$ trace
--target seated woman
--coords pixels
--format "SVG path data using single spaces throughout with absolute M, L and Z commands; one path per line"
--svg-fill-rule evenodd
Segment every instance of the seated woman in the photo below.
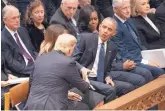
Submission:
M 132 11 L 132 15 L 136 26 L 140 35 L 139 36 L 143 45 L 148 49 L 154 49 L 165 48 L 165 36 L 162 32 L 161 28 L 159 26 L 155 21 L 156 21 L 155 19 L 155 15 L 153 14 L 148 14 L 150 10 L 149 1 L 150 0 L 132 0 L 131 7 Z
M 91 5 L 87 5 L 82 8 L 81 9 L 79 13 L 78 26 L 79 32 L 82 33 L 87 32 L 89 33 L 98 32 L 98 27 L 101 21 L 101 16 L 99 12 Z
M 44 32 L 48 25 L 48 24 L 45 19 L 46 19 L 45 16 L 45 11 L 44 6 L 40 0 L 33 0 L 35 1 L 31 1 L 29 5 L 27 7 L 25 16 L 24 21 L 24 25 L 25 23 L 26 29 L 27 29 L 31 39 L 33 45 L 37 52 L 39 52 L 40 47 L 41 43 L 44 39 Z

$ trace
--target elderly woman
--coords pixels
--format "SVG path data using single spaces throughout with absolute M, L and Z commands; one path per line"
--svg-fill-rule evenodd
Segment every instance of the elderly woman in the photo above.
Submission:
M 131 6 L 133 19 L 134 19 L 135 23 L 136 26 L 140 35 L 139 36 L 143 45 L 147 47 L 147 49 L 154 49 L 165 48 L 165 35 L 163 34 L 161 29 L 157 23 L 156 24 L 155 15 L 153 14 L 149 14 L 150 10 L 149 0 L 132 0 Z

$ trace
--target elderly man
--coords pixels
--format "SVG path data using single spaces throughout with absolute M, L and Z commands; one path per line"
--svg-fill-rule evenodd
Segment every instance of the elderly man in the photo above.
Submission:
M 54 15 L 52 17 L 50 21 L 50 25 L 51 24 L 57 23 L 62 25 L 70 31 L 70 34 L 74 35 L 76 37 L 78 36 L 78 32 L 77 25 L 76 21 L 77 19 L 76 15 L 79 2 L 77 1 L 79 0 L 62 0 L 61 3 L 61 4 L 60 8 L 58 8 Z
M 117 92 L 117 96 L 120 96 L 127 93 L 135 88 L 134 84 L 133 83 L 137 84 L 141 82 L 144 83 L 144 79 L 140 76 L 133 74 L 125 72 L 119 71 L 121 72 L 112 72 L 111 74 L 111 65 L 115 57 L 116 57 L 117 49 L 116 45 L 114 44 L 110 41 L 108 41 L 111 37 L 115 35 L 116 31 L 116 21 L 112 18 L 108 17 L 110 18 L 105 18 L 102 22 L 99 27 L 99 33 L 89 33 L 81 34 L 80 36 L 80 40 L 77 45 L 73 54 L 73 58 L 80 64 L 83 66 L 82 71 L 86 70 L 87 73 L 88 71 L 88 77 L 90 82 L 96 90 L 97 92 L 102 94 L 106 96 L 105 98 L 105 102 L 108 102 L 114 99 Z M 135 78 L 137 78 L 136 83 L 134 82 Z
M 163 69 L 158 68 L 156 64 L 155 63 L 151 61 L 143 60 L 141 53 L 143 46 L 142 48 L 138 35 L 139 37 L 139 35 L 131 19 L 130 18 L 131 11 L 130 6 L 130 0 L 113 0 L 113 6 L 115 14 L 114 18 L 115 18 L 118 24 L 117 33 L 116 35 L 112 40 L 118 47 L 119 52 L 118 52 L 123 61 L 130 60 L 132 63 L 137 65 L 133 68 L 132 67 L 132 72 L 136 72 L 141 75 L 145 78 L 147 82 L 151 81 L 152 79 L 164 73 Z M 149 70 L 152 73 L 150 73 L 143 73 L 146 72 L 145 70 Z M 142 73 L 140 73 L 141 71 Z
M 5 60 L 9 70 L 13 72 L 12 73 L 19 77 L 24 76 L 29 76 L 33 70 L 34 66 L 33 66 L 36 55 L 37 54 L 34 49 L 29 39 L 29 37 L 28 33 L 24 28 L 20 27 L 20 14 L 17 8 L 11 5 L 6 5 L 2 11 L 3 19 L 5 26 L 1 33 L 2 39 L 1 38 L 2 47 L 2 51 L 4 54 Z
M 54 50 L 49 53 L 45 54 L 42 55 L 37 58 L 35 64 L 35 69 L 33 75 L 30 91 L 28 99 L 26 104 L 24 110 L 66 110 L 72 108 L 74 108 L 71 110 L 74 110 L 75 105 L 74 101 L 68 101 L 68 91 L 70 88 L 70 83 L 73 87 L 74 86 L 80 90 L 84 93 L 88 93 L 89 89 L 89 87 L 88 83 L 83 80 L 82 80 L 77 67 L 75 61 L 68 56 L 71 56 L 75 46 L 76 42 L 76 38 L 73 36 L 69 34 L 63 34 L 58 37 L 58 38 L 55 45 Z M 83 110 L 87 110 L 89 106 L 82 104 L 84 103 L 79 103 L 79 109 Z

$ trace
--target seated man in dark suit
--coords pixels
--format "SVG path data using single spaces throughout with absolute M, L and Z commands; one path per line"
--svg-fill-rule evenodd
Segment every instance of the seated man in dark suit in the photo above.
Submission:
M 112 37 L 112 41 L 118 46 L 118 52 L 120 56 L 124 61 L 127 60 L 132 60 L 135 64 L 136 62 L 136 67 L 141 67 L 137 69 L 134 70 L 144 70 L 140 68 L 144 68 L 147 69 L 152 72 L 152 76 L 147 74 L 145 75 L 141 75 L 147 80 L 152 80 L 153 76 L 155 78 L 162 74 L 164 74 L 164 70 L 160 68 L 159 69 L 155 63 L 151 61 L 143 60 L 141 53 L 141 52 L 143 48 L 141 45 L 140 41 L 138 35 L 139 37 L 139 35 L 136 28 L 133 23 L 131 19 L 130 20 L 131 9 L 130 4 L 130 0 L 114 0 L 113 3 L 114 10 L 115 14 L 114 18 L 116 19 L 118 25 L 117 32 L 117 33 L 113 39 Z
M 78 105 L 80 109 L 85 110 L 89 109 L 83 104 L 84 103 L 72 101 L 68 101 L 68 90 L 70 89 L 70 85 L 74 86 L 79 89 L 82 93 L 88 93 L 89 91 L 89 87 L 88 83 L 81 79 L 76 63 L 73 59 L 69 57 L 72 53 L 74 49 L 76 42 L 77 41 L 75 37 L 69 34 L 63 34 L 58 37 L 58 38 L 55 45 L 53 47 L 53 51 L 49 52 L 50 53 L 43 54 L 36 59 L 34 71 L 32 75 L 32 79 L 29 96 L 28 97 L 27 102 L 24 108 L 24 110 L 65 110 L 70 109 L 74 110 L 75 105 Z
M 77 16 L 76 18 L 78 5 L 78 0 L 62 0 L 61 3 L 61 4 L 60 8 L 58 8 L 54 15 L 52 17 L 50 21 L 50 25 L 51 24 L 57 23 L 62 25 L 66 27 L 65 28 L 70 31 L 70 34 L 74 35 L 76 38 L 79 34 L 78 33 L 77 25 L 76 20 L 77 22 Z
M 10 71 L 15 74 L 19 77 L 24 76 L 29 76 L 33 70 L 34 66 L 34 61 L 37 54 L 34 49 L 33 46 L 30 41 L 28 33 L 24 28 L 20 27 L 20 14 L 17 8 L 11 5 L 6 5 L 2 11 L 3 19 L 5 26 L 1 33 L 2 39 L 1 37 L 2 48 L 2 52 L 3 52 L 6 59 L 6 64 L 7 64 Z
M 116 31 L 116 22 L 114 19 L 110 18 L 105 18 L 99 27 L 99 33 L 85 33 L 80 35 L 80 40 L 77 45 L 73 54 L 73 58 L 80 64 L 83 66 L 82 70 L 86 70 L 87 73 L 88 71 L 88 77 L 91 84 L 93 85 L 97 92 L 102 94 L 106 96 L 105 98 L 105 102 L 108 102 L 114 99 L 117 92 L 118 97 L 132 90 L 135 89 L 135 86 L 127 81 L 127 78 L 122 79 L 123 75 L 125 78 L 126 76 L 127 71 L 125 74 L 121 74 L 122 77 L 116 77 L 115 74 L 110 72 L 111 68 L 111 64 L 116 56 L 117 50 L 117 48 L 115 44 L 114 44 L 110 41 L 108 41 L 111 37 L 115 35 Z M 136 75 L 132 74 L 129 76 L 135 76 L 131 78 L 136 78 Z

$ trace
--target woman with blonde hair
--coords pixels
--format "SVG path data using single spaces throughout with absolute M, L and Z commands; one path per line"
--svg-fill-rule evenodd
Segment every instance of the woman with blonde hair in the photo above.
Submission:
M 40 50 L 39 55 L 50 52 L 52 51 L 55 45 L 57 39 L 59 35 L 63 34 L 64 33 L 68 33 L 67 29 L 65 29 L 62 25 L 56 24 L 52 24 L 54 25 L 50 25 L 47 29 L 44 34 L 44 39 L 40 47 Z
M 154 49 L 165 48 L 165 34 L 162 33 L 162 28 L 160 28 L 158 23 L 156 21 L 155 14 L 151 14 L 150 11 L 150 9 L 149 0 L 132 0 L 131 3 L 132 16 L 134 20 L 135 24 L 136 28 L 137 27 L 142 44 L 143 45 L 148 49 Z

